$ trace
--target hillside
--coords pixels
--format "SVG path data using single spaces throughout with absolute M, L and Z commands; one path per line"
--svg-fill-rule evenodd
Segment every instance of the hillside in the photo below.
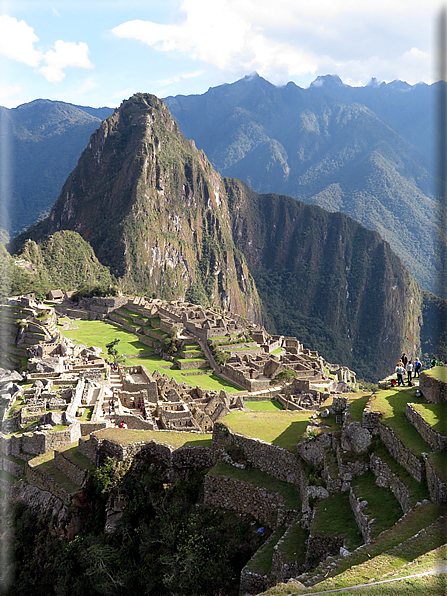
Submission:
M 41 218 L 47 215 L 55 201 L 68 175 L 74 167 L 91 134 L 99 127 L 101 120 L 112 113 L 111 108 L 85 108 L 62 102 L 39 99 L 12 109 L 0 107 L 1 129 L 2 141 L 7 148 L 8 162 L 2 161 L 1 168 L 2 180 L 6 181 L 2 196 L 2 212 L 9 214 L 9 222 L 3 218 L 1 227 L 13 235 L 35 223 Z
M 204 154 L 183 137 L 163 102 L 153 96 L 138 94 L 124 103 L 95 133 L 65 185 L 48 218 L 14 240 L 10 251 L 17 252 L 28 238 L 40 243 L 60 229 L 75 230 L 90 243 L 97 257 L 128 291 L 170 299 L 178 298 L 227 308 L 256 320 L 263 318 L 269 331 L 296 336 L 330 360 L 343 362 L 368 379 L 377 379 L 387 374 L 403 350 L 419 354 L 422 297 L 419 290 L 400 261 L 377 233 L 368 230 L 343 214 L 326 212 L 320 208 L 279 195 L 259 195 L 235 179 L 222 179 L 213 169 Z
M 40 298 L 44 298 L 51 289 L 73 290 L 82 289 L 88 291 L 95 288 L 98 293 L 104 292 L 108 293 L 112 292 L 115 281 L 108 268 L 100 264 L 93 251 L 92 247 L 76 232 L 62 231 L 54 234 L 38 245 L 31 240 L 26 242 L 18 254 L 12 258 L 1 243 L 0 246 L 0 266 L 1 274 L 0 299 L 13 295 L 34 293 Z
M 212 88 L 203 95 L 168 97 L 166 102 L 183 133 L 205 151 L 214 167 L 223 175 L 240 178 L 257 192 L 286 194 L 300 200 L 319 205 L 327 210 L 344 212 L 369 228 L 378 231 L 390 245 L 424 289 L 434 291 L 436 282 L 433 242 L 437 209 L 433 196 L 435 189 L 432 167 L 433 132 L 432 111 L 437 86 L 422 85 L 410 86 L 399 82 L 355 88 L 344 85 L 338 77 L 319 77 L 307 90 L 290 83 L 283 87 L 276 87 L 257 75 L 252 75 L 232 84 Z

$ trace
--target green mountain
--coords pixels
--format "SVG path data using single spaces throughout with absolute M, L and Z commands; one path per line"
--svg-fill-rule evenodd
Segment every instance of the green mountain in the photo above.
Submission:
M 204 153 L 184 138 L 163 101 L 151 95 L 137 94 L 127 101 L 95 132 L 47 218 L 14 240 L 10 248 L 16 253 L 28 238 L 40 244 L 61 229 L 76 231 L 91 244 L 99 261 L 108 268 L 126 290 L 170 299 L 185 298 L 192 301 L 217 305 L 265 322 L 269 331 L 298 336 L 308 348 L 317 349 L 328 359 L 351 366 L 366 378 L 378 378 L 389 372 L 403 349 L 412 354 L 420 354 L 420 336 L 422 293 L 400 260 L 376 232 L 370 231 L 342 213 L 331 213 L 288 197 L 269 194 L 261 196 L 236 179 L 223 179 L 213 170 Z
M 48 237 L 39 245 L 31 240 L 26 241 L 17 255 L 12 257 L 0 243 L 0 300 L 7 296 L 35 292 L 39 298 L 44 298 L 51 289 L 75 290 L 82 289 L 86 292 L 94 289 L 97 292 L 110 293 L 116 281 L 110 273 L 109 269 L 100 263 L 96 257 L 92 248 L 78 233 L 69 231 L 60 231 Z
M 258 192 L 274 192 L 288 195 L 305 202 L 319 205 L 327 210 L 344 212 L 369 228 L 379 232 L 407 266 L 414 277 L 426 290 L 434 291 L 436 287 L 436 268 L 434 260 L 433 235 L 436 230 L 437 206 L 434 198 L 435 182 L 430 169 L 433 126 L 431 110 L 437 87 L 424 85 L 412 87 L 400 82 L 355 88 L 343 84 L 338 77 L 319 77 L 307 90 L 290 83 L 283 87 L 276 87 L 256 74 L 231 84 L 213 88 L 203 95 L 168 97 L 166 102 L 183 133 L 205 151 L 214 167 L 223 175 L 240 178 Z
M 66 229 L 76 231 L 91 244 L 99 260 L 110 269 L 129 292 L 139 291 L 151 295 L 155 293 L 166 299 L 183 298 L 216 304 L 256 319 L 260 318 L 260 305 L 255 286 L 242 254 L 235 248 L 231 231 L 231 223 L 222 179 L 212 168 L 204 154 L 183 137 L 164 103 L 153 96 L 138 94 L 123 104 L 92 136 L 75 169 L 68 178 L 48 218 L 14 241 L 17 248 L 26 236 L 39 241 L 59 230 Z
M 59 194 L 62 186 L 68 175 L 75 166 L 93 131 L 98 128 L 102 120 L 114 111 L 109 108 L 85 108 L 57 101 L 39 99 L 12 109 L 0 107 L 0 141 L 6 149 L 0 164 L 0 175 L 3 182 L 0 204 L 2 215 L 1 228 L 13 235 L 35 223 L 42 217 L 47 215 Z

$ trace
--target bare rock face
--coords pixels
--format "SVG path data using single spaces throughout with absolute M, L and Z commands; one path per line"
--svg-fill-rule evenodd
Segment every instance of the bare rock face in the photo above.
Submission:
M 298 444 L 297 448 L 300 455 L 306 462 L 316 466 L 324 460 L 324 452 L 326 448 L 330 447 L 331 443 L 331 435 L 324 433 L 315 438 Z
M 359 422 L 351 422 L 343 433 L 342 440 L 342 449 L 346 451 L 353 451 L 358 454 L 366 452 L 371 443 L 371 433 L 367 429 L 363 428 Z

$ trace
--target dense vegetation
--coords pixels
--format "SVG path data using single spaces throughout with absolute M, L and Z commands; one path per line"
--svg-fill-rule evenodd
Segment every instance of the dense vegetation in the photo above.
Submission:
M 84 499 L 77 512 L 82 516 L 83 531 L 71 542 L 65 538 L 55 539 L 48 527 L 49 519 L 37 520 L 21 501 L 15 505 L 10 521 L 14 530 L 9 578 L 10 584 L 5 596 L 26 594 L 80 596 L 103 594 L 145 594 L 158 595 L 186 594 L 200 596 L 224 594 L 229 596 L 238 594 L 238 581 L 241 569 L 261 544 L 264 537 L 255 533 L 258 527 L 250 516 L 240 516 L 221 511 L 215 512 L 200 506 L 203 488 L 203 472 L 192 472 L 185 478 L 173 484 L 167 484 L 162 470 L 149 461 L 142 459 L 135 461 L 130 469 L 128 465 L 109 459 L 94 473 L 91 481 L 84 491 Z M 126 499 L 126 508 L 114 534 L 104 534 L 106 507 L 115 499 Z
M 0 290 L 1 297 L 34 292 L 38 298 L 45 298 L 50 289 L 77 290 L 78 296 L 93 294 L 98 295 L 110 295 L 116 292 L 116 281 L 107 267 L 101 265 L 95 255 L 91 246 L 79 234 L 69 231 L 60 231 L 49 237 L 39 245 L 30 240 L 24 244 L 18 255 L 11 257 L 0 244 L 0 268 L 2 272 Z

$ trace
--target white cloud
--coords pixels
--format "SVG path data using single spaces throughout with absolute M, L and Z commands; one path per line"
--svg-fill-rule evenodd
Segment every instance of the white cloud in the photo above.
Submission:
M 6 14 L 0 15 L 0 54 L 12 59 L 26 64 L 30 66 L 36 67 L 42 59 L 42 53 L 34 48 L 34 44 L 40 39 L 35 35 L 33 28 L 27 25 L 25 21 L 20 21 Z
M 39 39 L 33 29 L 24 21 L 18 21 L 13 17 L 6 14 L 0 16 L 0 54 L 33 67 L 38 67 L 41 62 L 45 60 L 46 66 L 42 66 L 39 70 L 49 82 L 59 82 L 65 77 L 64 68 L 71 66 L 86 68 L 92 68 L 88 55 L 88 45 L 83 42 L 76 43 L 59 40 L 55 42 L 54 49 L 44 53 L 33 46 Z
M 186 14 L 186 20 L 179 24 L 164 25 L 142 20 L 129 21 L 114 28 L 112 32 L 119 37 L 137 39 L 163 52 L 176 51 L 188 53 L 191 58 L 202 60 L 220 69 L 235 72 L 242 70 L 250 71 L 255 70 L 263 74 L 278 68 L 284 68 L 293 75 L 315 70 L 317 66 L 313 57 L 298 49 L 271 41 L 237 9 L 238 5 L 226 0 L 185 0 L 181 8 Z
M 17 101 L 13 98 L 23 90 L 20 85 L 0 86 L 0 99 L 1 103 L 4 107 L 8 107 L 15 106 Z
M 66 42 L 59 40 L 55 42 L 55 51 L 51 50 L 46 53 L 44 58 L 47 65 L 38 70 L 46 77 L 49 82 L 60 82 L 65 76 L 63 69 L 69 66 L 73 67 L 89 68 L 93 68 L 88 57 L 88 45 L 83 42 L 76 43 L 72 42 Z
M 82 94 L 90 90 L 91 89 L 96 88 L 98 85 L 90 78 L 85 81 L 85 83 L 79 88 L 78 92 Z
M 123 23 L 112 30 L 116 37 L 137 39 L 161 52 L 176 52 L 207 63 L 220 71 L 226 79 L 231 74 L 242 75 L 255 70 L 276 84 L 281 84 L 291 79 L 304 80 L 322 73 L 339 74 L 343 80 L 365 84 L 374 76 L 383 80 L 403 79 L 409 82 L 430 81 L 432 77 L 429 53 L 432 49 L 431 33 L 435 24 L 435 14 L 440 8 L 439 0 L 371 0 L 317 0 L 298 2 L 294 0 L 216 0 L 183 0 L 180 10 L 169 24 L 138 20 Z M 168 78 L 163 83 L 180 82 L 174 78 Z

